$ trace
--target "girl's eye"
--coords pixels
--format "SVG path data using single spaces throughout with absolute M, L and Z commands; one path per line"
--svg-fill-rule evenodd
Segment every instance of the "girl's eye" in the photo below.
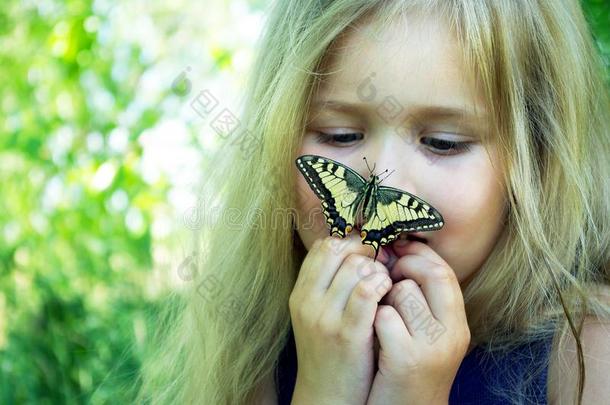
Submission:
M 469 149 L 469 142 L 463 142 L 453 141 L 437 138 L 428 137 L 424 137 L 420 140 L 422 144 L 430 146 L 433 152 L 437 154 L 445 155 L 449 155 L 456 154 L 462 151 L 465 151 Z
M 361 133 L 352 133 L 334 134 L 330 134 L 318 131 L 317 132 L 318 135 L 317 140 L 320 143 L 328 143 L 347 144 L 351 142 L 363 139 L 364 135 Z
M 421 143 L 430 147 L 431 151 L 436 154 L 443 155 L 453 155 L 469 149 L 469 142 L 461 142 L 431 137 L 421 137 Z M 331 134 L 317 131 L 317 142 L 325 144 L 333 144 L 347 146 L 351 143 L 363 139 L 364 135 L 361 133 L 353 133 Z

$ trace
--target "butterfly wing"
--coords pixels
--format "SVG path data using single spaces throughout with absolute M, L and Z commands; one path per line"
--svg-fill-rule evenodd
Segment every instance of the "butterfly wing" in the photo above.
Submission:
M 336 233 L 342 238 L 352 230 L 359 205 L 367 185 L 366 181 L 357 172 L 342 164 L 329 158 L 313 155 L 304 155 L 297 158 L 295 162 L 297 166 L 314 192 L 322 201 L 323 212 L 330 227 L 330 236 Z
M 407 192 L 391 187 L 379 186 L 375 198 L 372 202 L 372 214 L 363 225 L 361 231 L 362 243 L 372 245 L 375 250 L 375 259 L 381 245 L 385 245 L 398 238 L 399 234 L 404 231 L 408 232 L 427 231 L 440 229 L 444 224 L 443 216 L 437 210 L 425 201 Z

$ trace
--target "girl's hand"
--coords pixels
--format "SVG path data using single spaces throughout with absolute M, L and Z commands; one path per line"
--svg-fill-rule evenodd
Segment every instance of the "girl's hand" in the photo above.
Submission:
M 452 385 L 458 369 L 469 347 L 470 337 L 461 289 L 455 273 L 446 262 L 427 245 L 420 242 L 413 242 L 406 250 L 407 254 L 397 260 L 391 271 L 391 277 L 395 283 L 387 297 L 387 305 L 379 305 L 374 325 L 380 344 L 378 371 L 375 376 L 367 404 L 447 404 Z
M 388 269 L 378 260 L 373 263 L 374 250 L 369 246 L 363 245 L 358 237 L 351 234 L 343 239 L 329 236 L 314 243 L 304 260 L 289 301 L 297 354 L 298 366 L 297 379 L 292 403 L 341 404 L 365 404 L 373 379 L 375 363 L 373 348 L 374 329 L 373 325 L 379 301 L 390 289 L 392 285 Z

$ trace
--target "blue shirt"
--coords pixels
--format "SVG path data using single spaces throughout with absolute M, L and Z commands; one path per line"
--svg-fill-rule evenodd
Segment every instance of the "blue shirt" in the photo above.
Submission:
M 473 404 L 482 405 L 507 404 L 511 402 L 507 398 L 515 399 L 514 388 L 521 388 L 518 392 L 523 392 L 520 403 L 527 404 L 547 404 L 547 379 L 548 359 L 554 334 L 550 334 L 542 339 L 523 344 L 508 352 L 502 353 L 485 351 L 482 347 L 476 346 L 465 356 L 458 370 L 451 389 L 449 401 L 449 405 L 462 405 Z M 276 391 L 278 396 L 278 405 L 290 405 L 296 381 L 297 366 L 296 349 L 292 328 L 287 344 L 280 355 L 275 374 Z

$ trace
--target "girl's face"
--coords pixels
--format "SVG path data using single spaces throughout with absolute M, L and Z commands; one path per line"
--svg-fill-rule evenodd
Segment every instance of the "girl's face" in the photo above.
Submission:
M 484 146 L 481 140 L 490 125 L 474 78 L 464 69 L 458 53 L 456 40 L 447 29 L 447 25 L 437 19 L 411 15 L 405 19 L 384 28 L 381 35 L 373 36 L 365 24 L 338 40 L 329 54 L 334 57 L 325 61 L 330 72 L 314 97 L 299 155 L 313 154 L 331 158 L 349 166 L 368 179 L 369 175 L 363 156 L 378 175 L 389 168 L 381 178 L 394 171 L 381 185 L 398 188 L 420 197 L 440 211 L 446 223 L 442 229 L 418 234 L 452 267 L 463 288 L 485 261 L 503 228 L 505 193 L 500 173 L 498 152 L 493 142 Z M 308 250 L 315 240 L 329 235 L 329 229 L 321 212 L 321 203 L 295 166 L 298 192 L 297 223 L 299 236 Z M 392 264 L 404 250 L 392 245 Z M 329 135 L 320 140 L 320 131 Z

